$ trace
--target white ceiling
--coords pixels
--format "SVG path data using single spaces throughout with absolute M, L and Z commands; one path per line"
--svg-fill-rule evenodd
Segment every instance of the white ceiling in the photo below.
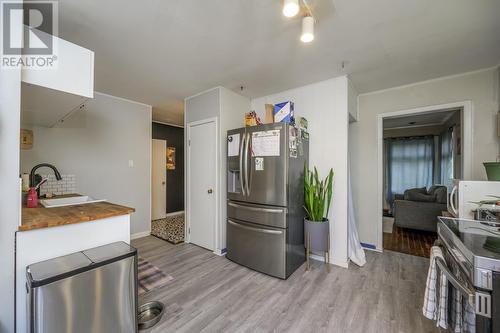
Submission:
M 460 112 L 460 110 L 449 110 L 445 111 L 439 111 L 421 114 L 389 118 L 384 119 L 383 124 L 383 128 L 386 129 L 404 128 L 428 126 L 438 125 L 442 125 L 453 116 L 456 112 Z
M 182 124 L 183 98 L 220 84 L 235 90 L 244 85 L 243 94 L 253 98 L 344 74 L 350 75 L 356 88 L 362 93 L 497 65 L 500 59 L 500 1 L 496 0 L 334 0 L 309 0 L 317 20 L 315 41 L 307 46 L 299 41 L 301 22 L 299 17 L 288 19 L 281 15 L 281 0 L 133 0 L 59 0 L 59 29 L 61 37 L 96 51 L 95 90 L 153 105 L 155 120 Z M 341 66 L 342 60 L 346 62 L 345 70 Z

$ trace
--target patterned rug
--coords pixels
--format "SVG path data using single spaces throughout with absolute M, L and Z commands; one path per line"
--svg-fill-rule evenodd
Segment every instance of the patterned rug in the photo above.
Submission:
M 138 289 L 139 295 L 141 295 L 156 288 L 159 288 L 163 286 L 173 279 L 173 277 L 165 273 L 158 268 L 147 261 L 139 257 L 138 262 Z
M 151 235 L 152 235 L 170 242 L 176 244 L 184 241 L 184 213 L 178 215 L 168 216 L 165 219 L 153 220 L 151 226 Z

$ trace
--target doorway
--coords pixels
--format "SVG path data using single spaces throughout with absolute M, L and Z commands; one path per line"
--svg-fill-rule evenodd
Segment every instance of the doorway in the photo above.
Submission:
M 153 221 L 166 218 L 166 185 L 167 178 L 166 165 L 167 159 L 166 155 L 167 147 L 167 140 L 152 139 L 152 180 L 151 178 L 152 200 L 151 217 Z
M 390 250 L 418 256 L 428 257 L 432 246 L 437 236 L 436 232 L 438 216 L 447 215 L 447 205 L 448 193 L 454 179 L 469 179 L 471 171 L 472 107 L 471 102 L 461 102 L 387 113 L 378 115 L 378 165 L 379 169 L 378 180 L 379 209 L 378 224 L 378 249 Z
M 188 243 L 189 242 L 213 251 L 216 247 L 215 245 L 216 237 L 216 224 L 218 213 L 218 184 L 217 170 L 218 166 L 216 149 L 217 141 L 217 120 L 214 118 L 188 123 L 187 126 L 187 140 L 188 144 L 187 155 L 187 222 L 186 226 Z
M 154 236 L 174 244 L 184 242 L 185 234 L 184 201 L 184 127 L 177 125 L 162 123 L 155 120 L 152 124 L 152 128 L 153 148 L 155 145 L 155 140 L 162 143 L 156 154 L 153 149 L 153 158 L 152 175 L 160 174 L 152 178 L 152 210 L 151 233 Z

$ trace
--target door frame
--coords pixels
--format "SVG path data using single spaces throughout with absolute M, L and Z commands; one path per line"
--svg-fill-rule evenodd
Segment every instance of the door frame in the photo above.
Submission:
M 194 121 L 187 123 L 185 129 L 186 132 L 185 141 L 186 152 L 185 157 L 185 229 L 185 242 L 190 244 L 190 233 L 188 232 L 190 229 L 191 201 L 190 203 L 190 170 L 191 162 L 190 141 L 191 127 L 197 126 L 209 123 L 214 123 L 215 127 L 214 136 L 216 148 L 215 165 L 215 181 L 214 185 L 215 199 L 215 227 L 213 231 L 214 237 L 213 252 L 218 254 L 218 245 L 221 238 L 221 224 L 219 220 L 219 205 L 220 201 L 219 184 L 219 159 L 220 155 L 219 142 L 219 130 L 218 117 L 211 117 L 202 120 Z
M 383 122 L 384 118 L 415 114 L 423 114 L 445 109 L 462 109 L 463 116 L 461 125 L 463 129 L 462 148 L 463 176 L 464 180 L 470 180 L 472 177 L 472 168 L 473 160 L 472 156 L 473 126 L 473 104 L 470 99 L 465 101 L 427 106 L 401 110 L 392 112 L 382 113 L 377 115 L 377 166 L 378 168 L 377 177 L 377 238 L 376 251 L 383 252 L 383 217 L 382 215 L 383 207 Z

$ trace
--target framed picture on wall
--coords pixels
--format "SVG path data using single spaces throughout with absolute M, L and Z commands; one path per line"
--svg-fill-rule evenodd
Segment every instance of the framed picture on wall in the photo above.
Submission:
M 167 155 L 167 159 L 166 157 L 167 163 L 167 170 L 175 170 L 175 147 L 167 147 L 166 153 Z

